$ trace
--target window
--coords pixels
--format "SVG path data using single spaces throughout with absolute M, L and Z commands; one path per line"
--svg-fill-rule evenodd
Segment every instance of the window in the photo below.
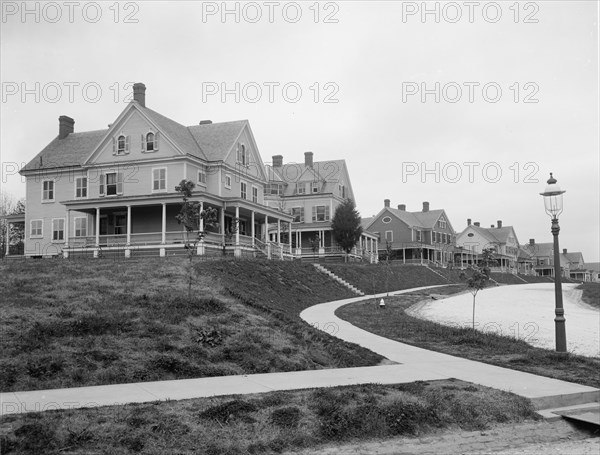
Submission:
M 225 174 L 225 187 L 227 188 L 231 188 L 232 179 L 230 174 Z
M 318 193 L 319 191 L 319 182 L 312 182 L 312 186 L 311 184 L 312 190 L 311 188 L 312 193 Z
M 279 183 L 269 183 L 268 188 L 268 190 L 269 194 L 274 195 L 282 195 L 283 193 L 283 185 Z
M 254 186 L 252 188 L 252 200 L 254 203 L 258 203 L 258 188 Z
M 74 219 L 75 229 L 74 228 L 75 236 L 76 237 L 83 237 L 87 236 L 87 218 L 83 217 L 78 217 Z
M 239 144 L 237 150 L 237 162 L 244 166 L 250 165 L 249 164 L 249 155 L 244 144 Z
M 87 177 L 79 177 L 77 178 L 76 179 L 76 188 L 75 197 L 78 198 L 87 198 Z
M 313 206 L 312 211 L 312 221 L 314 222 L 318 222 L 329 221 L 330 217 L 330 210 L 329 206 Z
M 203 168 L 198 171 L 198 183 L 202 185 L 206 185 L 207 183 L 207 177 L 206 170 Z
M 438 220 L 438 225 L 440 229 L 446 229 L 446 222 L 444 218 L 440 218 L 439 222 Z
M 296 184 L 296 193 L 299 194 L 306 194 L 306 183 L 304 182 L 299 182 L 297 183 Z
M 422 235 L 421 231 L 417 230 L 415 232 L 415 239 L 417 242 L 421 242 L 422 240 Z
M 246 199 L 247 197 L 247 184 L 244 182 L 240 182 L 240 195 L 242 199 Z
M 65 221 L 63 217 L 59 219 L 53 219 L 52 222 L 52 229 L 53 227 L 52 236 L 52 241 L 64 241 L 64 225 Z
M 123 192 L 123 177 L 122 173 L 118 173 L 114 173 L 100 174 L 100 184 L 99 195 L 102 196 L 121 195 Z
M 346 197 L 345 185 L 339 185 L 339 192 L 341 197 L 344 198 Z
M 152 191 L 166 191 L 166 172 L 167 172 L 166 168 L 158 168 L 153 170 L 153 182 Z
M 41 238 L 43 235 L 43 220 L 39 219 L 35 219 L 37 220 L 31 220 L 30 223 L 30 238 Z
M 151 132 L 146 135 L 146 151 L 154 151 L 154 147 L 155 135 Z
M 385 240 L 391 242 L 393 242 L 393 231 L 385 231 Z
M 44 180 L 42 183 L 42 201 L 45 202 L 49 202 L 54 201 L 54 181 L 52 180 Z
M 293 222 L 304 222 L 304 207 L 295 207 L 291 209 L 291 214 L 293 217 Z
M 388 224 L 392 221 L 391 217 L 387 216 L 383 218 L 382 217 L 382 222 L 386 224 Z
M 129 151 L 129 136 L 121 135 L 114 139 L 113 137 L 113 154 L 119 155 L 123 154 L 127 154 Z

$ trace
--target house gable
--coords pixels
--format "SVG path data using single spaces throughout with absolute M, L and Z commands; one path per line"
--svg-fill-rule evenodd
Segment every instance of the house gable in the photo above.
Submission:
M 112 164 L 122 162 L 153 160 L 185 155 L 185 151 L 171 139 L 169 135 L 153 120 L 146 115 L 143 108 L 139 108 L 136 103 L 130 103 L 118 118 L 109 128 L 104 137 L 84 163 L 84 165 Z M 155 136 L 151 142 L 147 141 L 149 133 Z

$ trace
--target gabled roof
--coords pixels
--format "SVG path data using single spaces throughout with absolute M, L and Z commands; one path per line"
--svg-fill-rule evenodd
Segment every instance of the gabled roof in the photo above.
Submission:
M 575 263 L 584 262 L 582 253 L 580 252 L 566 252 L 568 253 L 563 253 L 563 254 L 567 259 L 570 262 Z
M 243 130 L 248 123 L 246 120 L 196 125 L 187 128 L 204 154 L 208 161 L 215 161 L 224 160 L 227 155 L 241 134 Z
M 81 165 L 87 156 L 89 156 L 108 131 L 108 129 L 77 133 L 72 133 L 60 140 L 58 136 L 53 140 L 26 165 L 21 169 L 25 171 L 43 169 L 47 169 Z
M 366 218 L 361 218 L 361 225 L 363 229 L 363 230 L 367 230 L 367 228 L 375 218 L 376 217 L 368 217 Z
M 118 117 L 122 118 L 126 112 L 136 108 L 152 122 L 166 136 L 182 151 L 196 157 L 210 161 L 224 160 L 247 124 L 247 120 L 197 125 L 186 127 L 132 100 Z M 24 171 L 83 165 L 99 146 L 111 130 L 110 126 L 108 129 L 84 132 L 74 132 L 62 139 L 56 137 L 23 168 Z
M 136 103 L 140 110 L 145 114 L 157 125 L 159 129 L 178 145 L 180 149 L 196 157 L 206 159 L 205 153 L 191 132 L 191 127 L 186 127 L 150 109 L 146 107 L 143 107 Z
M 320 193 L 334 193 L 337 189 L 341 176 L 346 176 L 347 187 L 351 192 L 350 181 L 347 177 L 346 164 L 344 159 L 339 160 L 317 161 L 313 163 L 312 167 L 308 166 L 304 163 L 288 163 L 276 168 L 267 164 L 267 171 L 270 181 L 278 181 L 288 183 L 318 181 L 325 182 Z M 293 195 L 295 189 L 295 185 L 288 185 L 285 191 L 286 196 Z
M 413 228 L 413 227 L 425 229 L 432 229 L 441 215 L 445 213 L 443 209 L 430 210 L 426 212 L 410 212 L 389 207 L 385 207 L 373 220 L 380 218 L 381 214 L 387 211 L 392 214 L 410 227 Z M 445 220 L 448 222 L 447 215 Z
M 478 226 L 472 224 L 472 225 L 467 226 L 463 232 L 469 229 L 471 229 L 478 233 L 483 237 L 487 239 L 491 243 L 495 243 L 506 244 L 509 236 L 512 232 L 515 236 L 515 241 L 518 245 L 518 240 L 512 226 L 504 226 L 501 228 L 486 228 Z

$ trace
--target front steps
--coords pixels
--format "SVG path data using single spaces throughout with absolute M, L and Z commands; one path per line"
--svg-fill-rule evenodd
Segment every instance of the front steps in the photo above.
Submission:
M 357 288 L 341 278 L 320 264 L 313 264 L 316 269 L 326 274 L 346 287 L 356 294 L 360 296 L 364 296 L 365 294 Z

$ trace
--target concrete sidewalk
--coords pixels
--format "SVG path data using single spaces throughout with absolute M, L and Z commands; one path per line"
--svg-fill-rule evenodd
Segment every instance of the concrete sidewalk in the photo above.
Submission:
M 370 383 L 392 384 L 424 380 L 446 379 L 451 377 L 515 393 L 533 400 L 541 410 L 547 405 L 556 405 L 565 396 L 565 405 L 578 400 L 582 403 L 599 400 L 590 397 L 600 397 L 600 390 L 589 387 L 484 364 L 418 348 L 397 342 L 369 333 L 337 318 L 334 313 L 340 306 L 373 297 L 373 296 L 348 299 L 316 305 L 302 312 L 300 316 L 307 322 L 337 337 L 363 346 L 401 364 L 369 367 L 247 375 L 99 386 L 63 389 L 0 393 L 0 415 L 63 409 L 85 408 L 166 400 L 175 400 L 298 389 Z M 390 293 L 396 295 L 426 288 L 416 288 Z M 380 298 L 386 294 L 382 294 L 374 297 Z

